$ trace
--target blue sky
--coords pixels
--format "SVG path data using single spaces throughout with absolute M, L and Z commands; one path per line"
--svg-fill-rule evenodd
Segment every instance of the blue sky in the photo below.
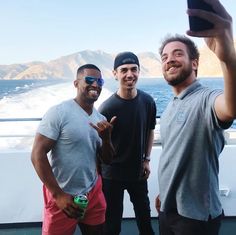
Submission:
M 8 0 L 0 2 L 0 64 L 4 64 L 23 63 L 33 61 L 48 61 L 62 56 L 89 49 L 92 50 L 102 50 L 109 53 L 117 53 L 121 51 L 130 50 L 136 53 L 146 51 L 157 52 L 162 38 L 168 33 L 185 33 L 188 28 L 188 20 L 186 12 L 186 0 L 172 0 L 170 1 L 158 0 L 58 0 Z M 234 35 L 236 35 L 236 4 L 235 0 L 220 0 L 233 17 L 235 22 L 234 29 Z M 201 46 L 202 39 L 193 39 Z

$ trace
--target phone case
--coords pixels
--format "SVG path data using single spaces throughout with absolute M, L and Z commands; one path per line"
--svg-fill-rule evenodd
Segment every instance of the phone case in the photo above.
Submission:
M 189 22 L 190 30 L 195 31 L 201 31 L 211 29 L 215 26 L 210 22 L 206 20 L 199 17 L 191 16 L 189 16 Z M 202 0 L 187 0 L 188 8 L 191 9 L 201 9 L 212 12 L 215 12 L 210 5 L 205 2 Z

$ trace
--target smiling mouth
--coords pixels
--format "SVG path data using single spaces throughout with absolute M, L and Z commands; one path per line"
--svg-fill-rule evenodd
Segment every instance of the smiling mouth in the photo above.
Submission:
M 167 70 L 170 72 L 177 70 L 176 69 L 176 67 L 171 67 Z
M 174 72 L 181 66 L 169 66 L 166 71 L 169 72 Z
M 127 82 L 125 83 L 132 84 L 136 81 L 133 79 L 129 79 L 125 81 Z
M 89 90 L 88 93 L 92 95 L 98 95 L 98 91 L 96 90 Z

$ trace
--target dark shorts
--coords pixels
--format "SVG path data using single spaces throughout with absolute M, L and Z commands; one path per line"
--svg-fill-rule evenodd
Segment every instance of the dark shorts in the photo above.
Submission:
M 166 212 L 160 212 L 159 215 L 159 229 L 160 235 L 218 235 L 220 227 L 223 214 L 213 219 L 209 217 L 208 221 L 202 221 L 189 218 L 182 216 L 177 213 L 177 211 Z

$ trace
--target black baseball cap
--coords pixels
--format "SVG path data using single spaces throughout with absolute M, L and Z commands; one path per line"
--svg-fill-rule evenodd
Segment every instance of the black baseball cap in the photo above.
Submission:
M 114 63 L 114 70 L 118 67 L 125 64 L 136 64 L 140 67 L 138 58 L 134 53 L 130 52 L 121 52 L 123 53 L 119 53 L 115 58 Z

